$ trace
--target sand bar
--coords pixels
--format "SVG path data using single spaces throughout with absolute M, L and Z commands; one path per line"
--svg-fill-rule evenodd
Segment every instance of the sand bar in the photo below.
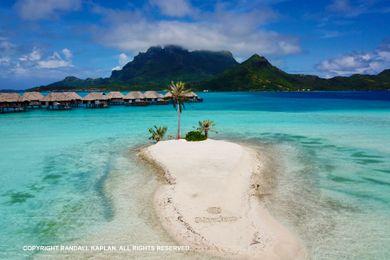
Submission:
M 189 245 L 194 250 L 208 253 L 213 255 L 232 258 L 285 259 L 306 259 L 306 252 L 299 239 L 293 236 L 288 230 L 275 220 L 261 204 L 257 195 L 259 189 L 253 178 L 254 174 L 262 170 L 261 159 L 255 151 L 241 145 L 230 142 L 213 140 L 199 142 L 188 142 L 184 140 L 175 140 L 163 141 L 144 149 L 141 153 L 160 167 L 164 173 L 166 183 L 161 185 L 157 190 L 154 197 L 154 205 L 163 226 L 174 239 L 183 245 Z

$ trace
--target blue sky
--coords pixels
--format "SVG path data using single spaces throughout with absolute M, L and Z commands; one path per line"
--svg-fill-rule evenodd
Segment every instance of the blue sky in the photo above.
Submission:
M 149 0 L 143 1 L 133 0 L 106 1 L 90 0 L 19 0 L 15 1 L 1 0 L 0 8 L 0 89 L 23 89 L 60 80 L 69 75 L 73 75 L 82 78 L 108 77 L 113 69 L 119 69 L 141 51 L 146 51 L 148 47 L 156 45 L 177 44 L 192 50 L 200 49 L 215 50 L 230 50 L 238 61 L 243 61 L 255 53 L 265 56 L 275 65 L 288 72 L 295 73 L 315 74 L 325 77 L 358 73 L 375 74 L 390 66 L 390 2 L 383 0 L 370 0 L 294 1 L 272 0 L 205 1 L 195 0 Z

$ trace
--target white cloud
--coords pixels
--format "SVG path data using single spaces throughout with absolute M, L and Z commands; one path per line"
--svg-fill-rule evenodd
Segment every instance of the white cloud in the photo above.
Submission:
M 88 68 L 75 67 L 72 62 L 73 55 L 71 50 L 67 48 L 56 51 L 50 51 L 36 46 L 31 48 L 29 52 L 24 52 L 24 46 L 15 44 L 6 37 L 0 36 L 0 81 L 3 85 L 0 84 L 0 88 L 5 87 L 26 88 L 43 84 L 47 84 L 54 81 L 59 80 L 69 75 L 75 75 L 81 77 L 94 76 L 98 76 L 109 72 L 101 70 L 101 71 Z
M 127 64 L 130 60 L 130 58 L 125 53 L 121 53 L 118 57 L 118 64 L 120 64 L 112 69 L 113 70 L 121 70 L 123 66 Z
M 189 15 L 193 12 L 194 12 L 194 8 L 191 5 L 189 1 L 185 0 L 150 0 L 150 4 L 157 6 L 162 14 L 169 16 L 176 17 L 181 17 Z
M 0 66 L 3 67 L 8 66 L 11 62 L 11 57 L 13 54 L 15 47 L 8 39 L 4 37 L 0 37 Z M 0 74 L 1 76 L 1 72 L 0 70 Z M 3 68 L 2 69 L 3 71 Z
M 124 66 L 129 60 L 129 58 L 125 53 L 121 53 L 119 56 L 119 64 L 120 66 Z
M 73 53 L 67 48 L 66 48 L 62 50 L 62 52 L 67 60 L 69 60 L 73 57 Z
M 37 61 L 41 59 L 41 51 L 36 48 L 34 48 L 32 52 L 26 55 L 22 55 L 19 59 L 21 61 Z
M 54 52 L 52 56 L 45 60 L 41 60 L 37 62 L 38 67 L 41 68 L 48 69 L 52 69 L 68 67 L 74 66 L 72 64 L 72 61 L 65 55 L 64 54 L 65 58 L 62 57 L 58 52 Z
M 11 50 L 14 49 L 15 46 L 5 37 L 0 37 L 0 54 L 2 54 L 3 53 Z
M 80 9 L 81 5 L 81 0 L 18 0 L 15 5 L 16 10 L 17 10 L 20 17 L 26 20 L 50 19 L 57 16 L 59 12 L 72 11 Z
M 381 71 L 390 67 L 390 42 L 382 45 L 376 49 L 370 52 L 364 52 L 347 54 L 342 56 L 331 59 L 328 59 L 323 61 L 317 65 L 317 69 L 324 73 L 328 76 L 336 76 L 340 75 L 344 76 L 358 73 L 361 74 L 375 74 L 381 72 Z
M 10 58 L 8 57 L 0 57 L 0 65 L 9 65 L 10 62 Z
M 286 55 L 300 52 L 300 46 L 297 38 L 261 28 L 264 25 L 278 16 L 270 9 L 264 6 L 250 9 L 237 8 L 237 10 L 231 7 L 228 8 L 224 5 L 217 5 L 212 13 L 204 12 L 199 12 L 196 16 L 189 20 L 175 19 L 166 19 L 154 20 L 149 18 L 145 14 L 137 12 L 127 12 L 101 8 L 96 8 L 95 11 L 104 17 L 104 26 L 94 28 L 95 39 L 102 44 L 135 54 L 140 51 L 144 51 L 151 46 L 172 44 L 179 45 L 192 50 L 196 49 L 219 50 L 229 50 L 233 52 L 235 56 L 247 57 L 254 53 L 258 53 L 264 55 L 274 54 L 275 55 Z
M 54 51 L 52 55 L 48 56 L 44 55 L 44 51 L 36 47 L 34 47 L 31 52 L 21 55 L 14 54 L 13 56 L 4 56 L 3 58 L 0 54 L 0 65 L 2 68 L 0 71 L 0 77 L 8 77 L 12 76 L 31 77 L 37 78 L 38 77 L 45 77 L 50 78 L 55 75 L 59 75 L 64 73 L 64 71 L 60 71 L 73 67 L 72 60 L 73 56 L 71 50 L 66 48 L 59 52 Z

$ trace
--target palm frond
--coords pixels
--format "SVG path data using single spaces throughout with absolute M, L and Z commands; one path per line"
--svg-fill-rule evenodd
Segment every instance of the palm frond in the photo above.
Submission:
M 163 139 L 167 131 L 167 127 L 161 127 L 163 126 L 157 127 L 155 124 L 154 128 L 149 128 L 148 130 L 151 135 L 149 138 L 151 140 L 153 140 L 157 142 Z

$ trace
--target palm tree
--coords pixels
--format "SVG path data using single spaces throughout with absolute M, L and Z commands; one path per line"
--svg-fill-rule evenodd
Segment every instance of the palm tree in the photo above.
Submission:
M 180 81 L 176 83 L 172 81 L 167 91 L 171 94 L 174 108 L 177 110 L 178 121 L 177 138 L 178 139 L 182 138 L 181 137 L 180 132 L 181 134 L 180 123 L 181 117 L 181 113 L 184 108 L 184 102 L 187 94 L 191 92 L 191 90 L 185 88 L 185 83 Z
M 158 142 L 163 139 L 167 131 L 167 127 L 161 127 L 154 126 L 154 130 L 153 128 L 149 128 L 148 130 L 151 135 L 149 138 L 150 140 L 154 140 L 154 141 Z
M 204 121 L 199 121 L 197 130 L 201 132 L 208 138 L 208 132 L 211 131 L 216 131 L 212 129 L 215 125 L 215 123 L 211 120 L 202 120 Z

